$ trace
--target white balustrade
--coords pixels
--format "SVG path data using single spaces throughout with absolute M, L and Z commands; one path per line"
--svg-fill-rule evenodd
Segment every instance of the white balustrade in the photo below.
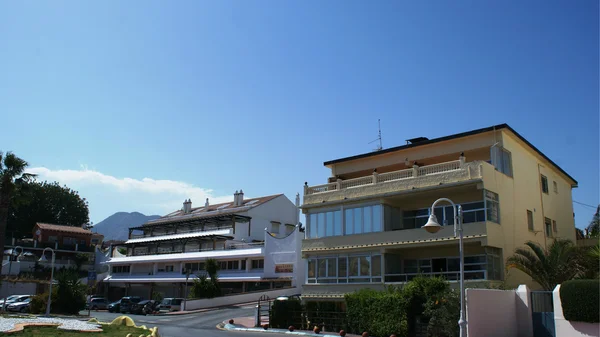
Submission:
M 419 168 L 419 176 L 427 175 L 436 174 L 452 171 L 460 169 L 460 160 L 453 161 L 442 163 L 424 166 Z
M 411 169 L 406 169 L 404 170 L 395 171 L 384 173 L 382 173 L 378 175 L 378 183 L 398 180 L 412 178 L 413 176 L 413 170 Z
M 383 173 L 345 180 L 338 180 L 337 182 L 312 186 L 305 186 L 305 190 L 307 195 L 322 193 L 333 191 L 340 189 L 345 189 L 373 184 L 374 183 L 378 184 L 393 181 L 416 178 L 418 176 L 424 176 L 437 174 L 454 171 L 462 169 L 461 160 L 452 161 L 420 167 L 411 168 L 402 170 Z M 375 181 L 375 176 L 377 177 Z

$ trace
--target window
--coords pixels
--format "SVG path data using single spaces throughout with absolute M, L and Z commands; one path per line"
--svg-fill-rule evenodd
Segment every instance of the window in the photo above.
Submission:
M 547 218 L 545 218 L 545 232 L 547 237 L 552 237 L 552 223 L 551 219 Z
M 48 242 L 53 243 L 57 242 L 58 240 L 57 236 L 49 236 L 48 238 Z
M 555 181 L 553 181 L 553 189 L 555 193 L 558 193 L 558 189 L 557 182 Z
M 339 210 L 311 214 L 308 218 L 309 238 L 315 238 L 356 234 L 375 232 L 381 231 L 382 223 L 381 205 L 368 206 L 345 209 L 343 213 Z
M 264 269 L 264 260 L 262 259 L 258 260 L 252 260 L 251 265 L 251 269 Z
M 237 260 L 233 260 L 235 261 L 220 261 L 218 262 L 220 271 L 221 270 L 238 270 L 239 268 L 239 261 Z
M 307 283 L 369 283 L 382 281 L 381 256 L 377 252 L 372 255 L 366 254 L 346 256 L 346 255 L 323 257 L 316 257 L 307 259 Z
M 513 176 L 512 169 L 512 160 L 511 153 L 502 147 L 494 146 L 491 149 L 492 163 L 497 170 L 502 173 L 506 175 L 511 177 Z
M 426 224 L 429 218 L 430 208 L 425 208 L 417 210 L 404 211 L 403 218 L 403 229 L 419 228 Z M 463 223 L 481 222 L 485 220 L 485 204 L 482 200 L 477 202 L 472 202 L 461 204 L 463 211 Z M 454 225 L 454 211 L 451 205 L 441 206 L 435 208 L 435 214 L 440 224 L 445 225 Z
M 555 220 L 552 220 L 552 224 L 553 230 L 556 234 L 558 232 L 557 228 L 557 224 Z
M 130 271 L 130 266 L 113 266 L 112 268 L 112 272 L 115 273 L 129 273 Z
M 527 210 L 527 220 L 528 228 L 530 231 L 534 231 L 534 223 L 533 212 L 529 210 Z
M 543 193 L 549 194 L 548 185 L 548 180 L 546 176 L 542 175 L 541 176 L 541 181 L 542 189 Z
M 174 266 L 172 265 L 169 265 L 165 266 L 165 271 L 168 272 L 173 272 L 174 270 Z
M 280 223 L 274 222 L 272 222 L 272 227 L 271 232 L 275 234 L 279 234 L 280 232 Z
M 403 274 L 386 276 L 386 281 L 391 282 L 407 282 L 419 275 L 431 275 L 442 276 L 446 279 L 456 281 L 460 279 L 460 261 L 458 257 L 444 257 L 440 258 L 403 260 Z M 465 266 L 465 279 L 471 280 L 480 279 L 486 279 L 487 260 L 485 255 L 477 255 L 475 256 L 467 256 L 464 258 Z M 500 268 L 500 263 L 495 267 Z
M 241 260 L 241 268 L 242 270 L 246 270 L 246 266 L 247 262 L 246 260 Z
M 499 198 L 498 194 L 487 190 L 485 190 L 484 193 L 485 197 L 486 209 L 486 220 L 494 222 L 500 224 Z

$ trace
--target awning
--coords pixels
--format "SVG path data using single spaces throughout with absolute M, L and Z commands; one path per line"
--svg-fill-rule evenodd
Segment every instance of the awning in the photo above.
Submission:
M 147 255 L 120 257 L 112 258 L 103 264 L 118 264 L 141 263 L 166 262 L 173 261 L 173 262 L 196 261 L 201 261 L 210 258 L 220 259 L 241 257 L 258 257 L 263 256 L 263 248 L 252 248 L 250 249 L 214 250 L 199 252 L 192 252 L 168 254 Z
M 231 233 L 231 229 L 223 229 L 221 230 L 208 231 L 196 232 L 185 233 L 179 234 L 174 234 L 159 236 L 130 239 L 124 243 L 127 244 L 140 243 L 149 242 L 170 240 L 186 239 L 191 238 L 213 236 L 227 236 Z

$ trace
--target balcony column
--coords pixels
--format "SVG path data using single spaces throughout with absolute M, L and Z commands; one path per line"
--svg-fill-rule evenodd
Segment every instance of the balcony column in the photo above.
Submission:
M 78 251 L 78 247 L 79 245 L 77 242 L 75 245 L 75 251 Z
M 156 275 L 158 272 L 158 265 L 157 263 L 153 263 L 153 275 Z
M 461 153 L 459 157 L 460 166 L 461 168 L 464 167 L 466 160 L 465 155 L 464 157 L 464 153 Z
M 249 273 L 251 268 L 251 261 L 250 259 L 246 259 L 246 272 Z
M 415 166 L 414 164 L 412 168 L 413 170 L 413 178 L 414 178 L 418 177 L 419 169 L 418 171 L 419 167 L 419 166 L 415 164 Z
M 183 274 L 184 264 L 183 262 L 180 262 L 179 271 L 180 274 Z
M 13 236 L 12 241 L 12 246 L 15 246 L 15 239 Z M 14 233 L 13 234 L 14 236 Z
M 377 184 L 378 180 L 378 176 L 377 169 L 374 169 L 373 174 L 373 184 Z
M 341 185 L 342 179 L 339 179 L 339 177 L 336 181 L 336 190 L 339 190 L 337 191 L 341 190 Z
M 58 248 L 58 241 L 56 241 L 55 244 L 55 248 L 53 249 L 57 250 Z
M 132 275 L 133 274 L 134 264 L 131 264 L 130 267 L 129 275 Z
M 131 239 L 132 233 L 133 230 L 131 229 L 129 229 L 128 239 Z
M 38 241 L 36 240 L 34 240 L 34 248 L 37 248 L 37 245 Z M 14 237 L 13 239 L 13 247 L 14 245 Z
M 308 186 L 307 182 L 305 182 L 304 187 L 304 195 L 308 195 Z

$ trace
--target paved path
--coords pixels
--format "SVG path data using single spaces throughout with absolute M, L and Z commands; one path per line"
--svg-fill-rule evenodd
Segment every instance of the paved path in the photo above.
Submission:
M 184 315 L 152 316 L 128 315 L 134 320 L 137 325 L 145 325 L 149 327 L 159 326 L 159 332 L 162 337 L 184 337 L 188 336 L 217 337 L 240 337 L 249 336 L 256 337 L 265 335 L 261 333 L 257 333 L 230 331 L 225 331 L 216 329 L 216 325 L 226 320 L 236 317 L 252 316 L 254 313 L 254 305 L 221 308 L 199 313 Z M 92 311 L 91 316 L 96 318 L 100 321 L 109 322 L 122 315 L 103 311 L 96 312 Z M 87 314 L 87 311 L 83 311 L 82 314 Z

